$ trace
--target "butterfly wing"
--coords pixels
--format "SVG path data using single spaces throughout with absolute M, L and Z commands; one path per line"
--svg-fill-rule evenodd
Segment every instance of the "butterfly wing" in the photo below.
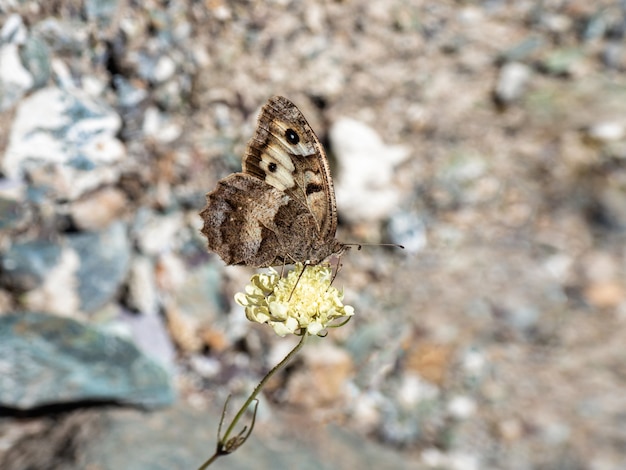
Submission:
M 249 145 L 243 161 L 243 172 L 233 174 L 219 181 L 216 189 L 207 194 L 207 205 L 201 213 L 204 222 L 202 233 L 207 237 L 209 249 L 215 252 L 228 264 L 240 264 L 259 267 L 307 261 L 316 265 L 332 254 L 341 254 L 347 247 L 334 238 L 337 225 L 336 203 L 326 155 L 319 141 L 301 113 L 290 101 L 282 97 L 273 97 L 262 109 L 255 134 Z
M 269 185 L 259 179 L 243 173 L 235 173 L 219 181 L 216 189 L 207 195 L 207 205 L 200 214 L 204 222 L 202 233 L 207 237 L 209 250 L 216 252 L 228 265 L 239 264 L 258 267 L 265 267 L 308 260 L 313 264 L 317 264 L 332 254 L 340 251 L 344 246 L 334 239 L 330 241 L 320 239 L 311 214 L 303 209 L 301 204 L 283 191 Z
M 284 191 L 288 196 L 299 203 L 314 219 L 318 234 L 317 238 L 323 240 L 334 239 L 337 226 L 337 211 L 333 186 L 327 158 L 321 143 L 300 111 L 292 102 L 282 96 L 275 96 L 269 100 L 260 112 L 256 132 L 249 144 L 243 160 L 243 173 L 259 179 L 280 191 Z

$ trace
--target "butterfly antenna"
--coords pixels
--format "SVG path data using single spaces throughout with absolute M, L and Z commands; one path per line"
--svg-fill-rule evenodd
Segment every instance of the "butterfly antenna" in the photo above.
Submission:
M 359 251 L 365 246 L 386 246 L 398 248 L 402 249 L 406 248 L 404 246 L 399 244 L 385 243 L 380 244 L 374 243 L 346 243 L 345 246 L 356 246 Z

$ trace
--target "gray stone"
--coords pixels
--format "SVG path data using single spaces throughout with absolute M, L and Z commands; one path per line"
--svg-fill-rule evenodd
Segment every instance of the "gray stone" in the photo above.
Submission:
M 120 7 L 119 4 L 119 0 L 86 0 L 84 3 L 84 7 L 87 18 L 90 20 L 96 21 L 101 28 L 105 28 L 111 25 L 118 13 Z
M 584 51 L 580 48 L 573 47 L 569 48 L 556 49 L 550 52 L 542 62 L 542 66 L 545 71 L 551 74 L 558 75 L 565 75 L 573 72 L 574 68 L 581 62 L 584 60 Z
M 34 240 L 21 243 L 13 244 L 7 252 L 1 255 L 0 262 L 0 266 L 2 270 L 2 280 L 3 284 L 17 291 L 21 292 L 31 290 L 42 284 L 49 274 L 59 261 L 61 254 L 62 247 L 56 243 L 44 240 Z
M 20 226 L 25 217 L 24 216 L 24 204 L 14 199 L 11 199 L 0 197 L 0 230 L 12 229 Z
M 525 60 L 532 56 L 545 47 L 545 40 L 538 36 L 530 36 L 511 48 L 505 51 L 499 56 L 502 61 L 520 61 Z
M 65 466 L 70 470 L 76 470 L 94 467 L 103 470 L 123 469 L 147 470 L 196 469 L 209 458 L 215 447 L 220 413 L 216 409 L 201 411 L 180 403 L 174 407 L 147 414 L 131 410 L 113 410 L 106 413 L 107 419 L 100 435 L 89 444 L 81 447 L 80 456 L 75 466 Z M 307 416 L 292 420 L 288 427 L 277 417 L 270 423 L 257 422 L 251 437 L 234 454 L 220 458 L 214 468 L 227 468 L 232 470 L 260 468 L 265 469 L 335 470 L 343 469 L 416 470 L 426 468 L 418 459 L 385 447 L 355 433 L 335 426 L 314 425 Z M 228 411 L 225 428 L 240 403 L 233 399 Z M 244 418 L 237 431 L 250 422 Z
M 96 328 L 82 324 L 72 319 L 31 312 L 19 312 L 0 317 L 0 406 L 19 409 L 27 409 L 53 404 L 92 401 L 114 401 L 149 407 L 169 405 L 174 401 L 174 392 L 170 378 L 165 370 L 140 352 L 135 345 L 119 337 L 103 333 Z
M 0 112 L 8 109 L 17 103 L 28 91 L 33 85 L 33 78 L 26 68 L 22 65 L 19 55 L 19 46 L 16 44 L 5 44 L 0 47 Z
M 126 300 L 127 305 L 132 309 L 143 314 L 152 315 L 157 315 L 159 304 L 159 295 L 156 283 L 155 268 L 153 261 L 149 257 L 143 256 L 137 256 L 132 260 L 127 286 L 128 294 Z
M 134 314 L 124 311 L 121 315 L 119 320 L 129 329 L 133 341 L 145 354 L 154 359 L 168 370 L 175 370 L 176 350 L 162 317 L 156 314 Z
M 408 253 L 416 253 L 422 250 L 426 247 L 428 242 L 427 237 L 426 225 L 423 217 L 417 212 L 402 211 L 396 213 L 391 216 L 387 227 L 391 242 L 402 245 L 406 249 Z
M 25 68 L 31 73 L 33 80 L 32 87 L 36 89 L 46 85 L 51 75 L 51 62 L 50 51 L 45 41 L 37 36 L 29 36 L 21 48 L 19 52 L 21 60 Z
M 106 231 L 95 233 L 90 232 L 68 235 L 68 245 L 77 252 L 80 262 L 78 273 L 79 284 L 78 289 L 82 311 L 92 312 L 103 306 L 114 297 L 125 280 L 129 271 L 131 252 L 131 247 L 124 224 L 118 222 L 111 225 Z

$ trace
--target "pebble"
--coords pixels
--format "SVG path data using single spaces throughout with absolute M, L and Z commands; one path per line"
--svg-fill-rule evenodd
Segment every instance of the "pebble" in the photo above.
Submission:
M 63 316 L 76 316 L 80 308 L 80 299 L 78 293 L 78 270 L 80 262 L 78 256 L 75 251 L 64 247 L 59 257 L 54 266 L 47 274 L 42 285 L 25 293 L 22 299 L 22 303 L 25 308 L 36 311 L 43 311 Z
M 177 367 L 176 363 L 177 353 L 175 346 L 169 334 L 163 318 L 159 315 L 155 314 L 141 314 L 139 315 L 123 310 L 117 318 L 116 321 L 125 326 L 134 344 L 145 354 L 156 361 L 168 371 L 173 373 Z
M 78 294 L 80 298 L 80 309 L 86 312 L 94 312 L 116 297 L 120 288 L 125 281 L 130 268 L 131 248 L 125 224 L 118 222 L 114 222 L 105 231 L 70 234 L 67 238 L 68 245 L 77 253 L 80 263 L 77 273 L 78 279 Z
M 468 396 L 455 396 L 450 399 L 447 406 L 447 409 L 451 416 L 457 419 L 467 419 L 476 413 L 477 407 L 475 400 Z
M 8 250 L 1 254 L 2 280 L 4 285 L 19 292 L 24 292 L 35 288 L 42 285 L 61 258 L 62 246 L 58 243 L 45 240 L 32 240 L 32 241 L 13 243 Z
M 120 7 L 120 0 L 86 0 L 84 4 L 84 10 L 88 19 L 95 20 L 98 24 L 99 29 L 104 29 L 111 25 L 115 19 L 119 15 Z
M 397 207 L 404 193 L 394 183 L 394 173 L 397 166 L 408 159 L 410 155 L 409 148 L 402 146 L 385 144 L 375 130 L 354 119 L 343 118 L 336 121 L 330 130 L 330 138 L 331 146 L 337 158 L 339 167 L 335 181 L 337 204 L 341 208 L 342 217 L 351 222 L 372 221 L 381 221 L 386 219 L 391 211 Z
M 120 218 L 124 212 L 128 207 L 128 201 L 124 192 L 114 187 L 106 187 L 88 194 L 73 202 L 70 207 L 70 214 L 74 225 L 79 229 L 83 231 L 98 231 L 104 229 L 116 220 Z
M 525 64 L 517 62 L 508 62 L 500 69 L 495 91 L 496 100 L 503 105 L 508 105 L 521 98 L 531 76 L 531 69 Z
M 0 111 L 6 111 L 19 102 L 34 85 L 34 80 L 32 76 L 22 63 L 19 51 L 19 45 L 14 43 L 10 43 L 0 45 L 0 83 Z
M 180 238 L 180 234 L 184 227 L 184 218 L 182 212 L 176 212 L 165 215 L 159 215 L 155 213 L 145 212 L 139 215 L 140 219 L 136 220 L 135 225 L 136 229 L 134 230 L 138 245 L 142 253 L 149 255 L 158 255 L 169 251 L 179 246 L 181 242 Z
M 145 315 L 155 315 L 158 313 L 159 301 L 159 294 L 156 285 L 156 278 L 154 262 L 149 257 L 143 256 L 135 256 L 131 263 L 129 275 L 127 282 L 128 289 L 127 302 L 129 307 Z
M 292 405 L 312 410 L 327 406 L 339 407 L 347 398 L 348 392 L 346 384 L 353 371 L 353 364 L 350 356 L 346 351 L 326 341 L 315 345 L 311 344 L 301 352 L 302 367 L 291 376 L 287 386 L 287 399 Z
M 585 133 L 588 138 L 600 143 L 608 143 L 622 140 L 626 135 L 626 127 L 625 123 L 616 121 L 604 121 L 602 122 L 598 122 L 587 128 Z
M 51 55 L 50 50 L 46 42 L 40 37 L 34 35 L 28 37 L 24 44 L 20 48 L 19 52 L 21 61 L 33 78 L 32 88 L 35 89 L 43 88 L 51 77 L 52 72 Z
M 417 212 L 399 211 L 390 216 L 387 228 L 391 242 L 403 246 L 407 253 L 414 254 L 422 250 L 426 247 L 428 242 L 425 221 Z
M 576 67 L 580 65 L 584 58 L 584 54 L 582 50 L 578 48 L 564 48 L 555 50 L 549 53 L 542 62 L 543 68 L 549 73 L 556 75 L 560 75 L 571 74 L 575 71 Z
M 165 406 L 173 403 L 175 395 L 170 377 L 164 369 L 141 353 L 132 343 L 71 319 L 34 312 L 19 312 L 0 317 L 0 368 L 3 372 L 0 382 L 0 406 L 24 410 L 55 404 L 82 403 L 89 401 L 113 401 L 147 407 Z
M 25 220 L 29 217 L 28 211 L 24 204 L 14 199 L 4 198 L 0 196 L 0 230 L 18 229 L 25 226 Z
M 173 300 L 185 314 L 195 319 L 201 324 L 206 325 L 212 324 L 217 320 L 223 304 L 222 277 L 222 271 L 212 264 L 206 264 L 191 270 L 186 268 L 180 261 L 172 263 L 172 257 L 163 258 L 160 264 L 159 283 L 166 292 L 171 295 Z M 184 277 L 178 272 L 179 269 L 184 269 Z M 179 280 L 165 280 L 171 276 Z M 164 270 L 169 270 L 171 274 L 166 274 Z

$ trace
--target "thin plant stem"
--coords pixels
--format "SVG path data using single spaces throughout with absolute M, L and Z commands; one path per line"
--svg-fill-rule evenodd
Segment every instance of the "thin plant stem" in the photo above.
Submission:
M 257 396 L 273 375 L 291 361 L 304 344 L 308 333 L 304 331 L 299 342 L 276 366 L 271 369 L 259 383 L 235 416 L 233 420 L 222 437 L 218 437 L 217 449 L 213 455 L 198 468 L 198 470 L 204 470 L 219 457 L 232 452 L 238 448 L 245 441 L 252 431 L 252 427 L 244 439 L 238 444 L 231 449 L 229 445 L 229 437 L 237 424 L 253 401 L 257 400 Z M 245 428 L 240 434 L 232 439 L 240 439 L 247 429 Z M 225 408 L 221 418 L 224 418 Z

